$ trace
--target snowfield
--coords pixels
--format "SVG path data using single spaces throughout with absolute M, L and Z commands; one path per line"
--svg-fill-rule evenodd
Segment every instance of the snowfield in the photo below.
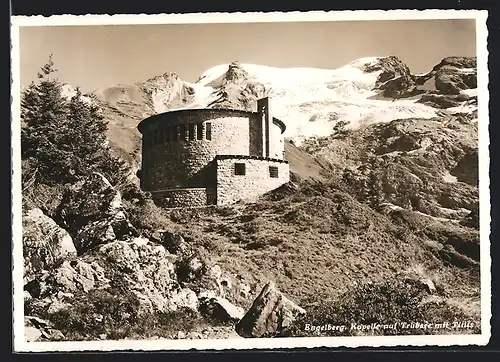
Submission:
M 434 108 L 415 102 L 419 99 L 404 99 L 400 100 L 384 99 L 370 99 L 378 93 L 374 88 L 380 72 L 365 73 L 365 67 L 373 63 L 382 57 L 370 57 L 358 59 L 340 68 L 331 70 L 310 68 L 279 68 L 253 64 L 241 64 L 242 68 L 248 73 L 252 81 L 264 84 L 272 101 L 273 115 L 283 121 L 288 126 L 284 136 L 299 139 L 304 137 L 325 136 L 334 132 L 334 126 L 340 123 L 348 129 L 374 123 L 387 122 L 395 119 L 408 118 L 431 118 L 437 116 Z M 218 91 L 223 83 L 229 64 L 221 64 L 209 69 L 194 83 L 186 83 L 195 89 L 195 101 L 183 108 L 204 108 L 216 99 Z

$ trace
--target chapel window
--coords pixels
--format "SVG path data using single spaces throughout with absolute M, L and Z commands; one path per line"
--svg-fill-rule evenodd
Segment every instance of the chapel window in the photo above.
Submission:
M 189 124 L 189 140 L 194 140 L 195 138 L 195 124 Z
M 246 175 L 246 164 L 244 163 L 235 163 L 234 172 L 235 175 Z
M 269 166 L 269 174 L 271 178 L 278 178 L 279 173 L 278 172 L 278 167 L 274 166 Z
M 206 123 L 206 138 L 207 140 L 211 140 L 212 136 L 212 127 L 211 123 Z
M 159 132 L 158 130 L 154 130 L 153 137 L 153 145 L 157 145 L 158 144 Z
M 179 126 L 176 125 L 171 128 L 172 141 L 177 141 L 179 138 Z
M 199 123 L 196 125 L 197 135 L 197 140 L 202 140 L 203 138 L 203 123 Z
M 180 140 L 183 141 L 186 139 L 186 126 L 187 125 L 183 124 L 181 125 L 180 126 Z

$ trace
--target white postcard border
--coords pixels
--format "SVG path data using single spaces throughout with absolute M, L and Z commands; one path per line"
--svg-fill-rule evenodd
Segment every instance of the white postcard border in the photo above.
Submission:
M 486 345 L 491 335 L 491 299 L 490 206 L 489 153 L 488 69 L 487 30 L 486 21 L 488 14 L 486 10 L 401 10 L 379 11 L 357 11 L 245 13 L 223 13 L 136 15 L 100 15 L 15 16 L 11 17 L 12 117 L 11 123 L 12 141 L 12 175 L 13 299 L 14 351 L 19 352 L 72 351 L 161 350 L 182 350 L 263 349 L 337 347 L 448 346 L 477 345 Z M 328 21 L 423 20 L 426 19 L 476 19 L 479 135 L 480 252 L 481 290 L 481 335 L 473 335 L 342 337 L 275 338 L 188 340 L 137 340 L 70 342 L 26 342 L 24 338 L 23 256 L 22 243 L 21 196 L 20 128 L 19 27 L 36 26 L 70 26 L 158 24 L 223 23 Z

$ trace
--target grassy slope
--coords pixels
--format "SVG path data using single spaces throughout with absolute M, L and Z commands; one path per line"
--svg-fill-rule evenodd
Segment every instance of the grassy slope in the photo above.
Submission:
M 175 212 L 175 222 L 169 221 L 168 228 L 184 235 L 187 240 L 198 244 L 214 263 L 218 264 L 226 271 L 252 288 L 251 295 L 246 299 L 236 296 L 229 299 L 247 308 L 266 281 L 273 280 L 282 291 L 293 300 L 306 307 L 327 300 L 334 299 L 349 288 L 368 281 L 376 282 L 386 278 L 393 278 L 405 271 L 415 276 L 432 279 L 441 292 L 433 298 L 443 298 L 460 304 L 477 316 L 479 295 L 477 271 L 461 269 L 444 262 L 434 250 L 436 241 L 424 234 L 418 235 L 406 225 L 396 225 L 389 216 L 385 216 L 360 203 L 350 196 L 335 189 L 312 184 L 285 196 L 281 191 L 280 200 L 269 200 L 270 195 L 255 204 L 241 204 L 227 208 L 195 209 Z M 174 212 L 160 212 L 166 217 Z M 455 226 L 465 233 L 465 228 Z

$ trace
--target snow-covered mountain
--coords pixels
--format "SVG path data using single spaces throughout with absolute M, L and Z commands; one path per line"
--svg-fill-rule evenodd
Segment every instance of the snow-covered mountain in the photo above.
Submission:
M 476 58 L 450 57 L 444 59 L 427 73 L 414 75 L 407 66 L 395 56 L 359 58 L 337 69 L 293 68 L 281 68 L 235 62 L 215 66 L 205 71 L 195 83 L 184 81 L 175 73 L 168 72 L 141 83 L 129 85 L 119 85 L 94 91 L 110 121 L 110 141 L 129 154 L 138 152 L 138 136 L 136 127 L 140 120 L 150 115 L 176 109 L 191 108 L 224 108 L 256 110 L 256 100 L 264 96 L 271 96 L 273 114 L 287 125 L 286 136 L 298 143 L 305 139 L 316 136 L 327 136 L 340 130 L 354 129 L 371 124 L 389 122 L 396 119 L 416 118 L 429 119 L 449 114 L 473 112 L 477 109 Z
M 287 124 L 286 137 L 326 136 L 332 133 L 339 122 L 346 123 L 347 128 L 357 128 L 362 125 L 389 121 L 394 119 L 410 117 L 429 118 L 436 116 L 436 109 L 417 102 L 419 98 L 402 99 L 395 101 L 383 98 L 379 99 L 374 98 L 381 92 L 377 88 L 377 82 L 383 70 L 369 72 L 365 70 L 382 59 L 377 57 L 359 59 L 343 67 L 332 70 L 308 68 L 276 68 L 258 65 L 233 63 L 214 67 L 205 72 L 195 84 L 203 97 L 197 97 L 194 102 L 186 107 L 207 107 L 218 101 L 221 96 L 220 90 L 227 87 L 226 78 L 229 69 L 238 67 L 245 76 L 246 83 L 263 84 L 264 92 L 272 98 L 273 114 Z

